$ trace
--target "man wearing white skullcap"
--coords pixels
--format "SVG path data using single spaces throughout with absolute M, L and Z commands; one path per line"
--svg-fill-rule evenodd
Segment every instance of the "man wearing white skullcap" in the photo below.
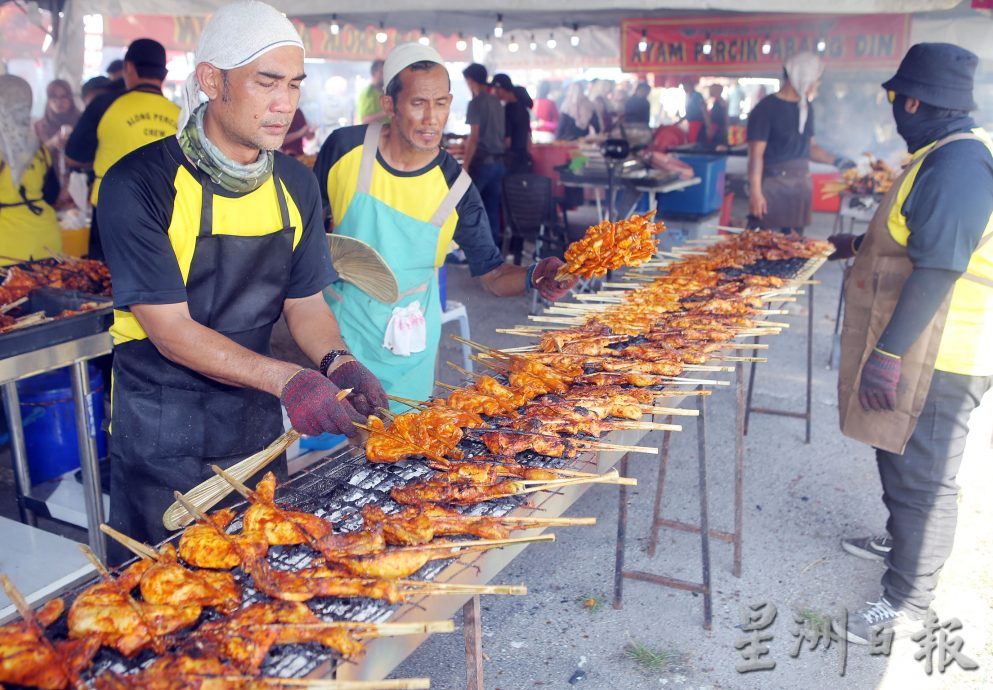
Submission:
M 829 153 L 818 145 L 814 137 L 814 113 L 810 101 L 814 96 L 823 68 L 820 58 L 808 51 L 792 55 L 786 60 L 783 71 L 783 81 L 780 90 L 759 102 L 749 115 L 747 128 L 749 196 L 749 227 L 802 231 L 811 222 L 812 202 L 812 185 L 809 170 L 810 160 L 834 165 L 842 170 L 855 166 L 851 160 Z
M 557 280 L 555 276 L 562 261 L 550 256 L 527 268 L 506 263 L 494 244 L 480 194 L 460 164 L 440 146 L 451 104 L 450 78 L 439 54 L 432 47 L 413 43 L 397 46 L 384 60 L 385 93 L 380 102 L 391 123 L 338 128 L 325 142 L 315 164 L 323 201 L 330 209 L 335 233 L 367 242 L 379 252 L 397 277 L 400 298 L 391 304 L 370 297 L 348 282 L 338 281 L 333 286 L 341 298 L 330 300 L 347 343 L 393 395 L 423 400 L 432 392 L 441 325 L 438 273 L 453 238 L 466 254 L 470 271 L 488 291 L 499 296 L 515 296 L 534 289 L 547 299 L 559 299 L 576 283 L 575 279 Z
M 186 82 L 180 129 L 177 136 L 156 141 L 124 157 L 105 176 L 99 210 L 107 257 L 115 284 L 115 350 L 111 458 L 111 524 L 133 537 L 154 542 L 165 536 L 161 519 L 176 489 L 185 492 L 211 475 L 210 464 L 228 466 L 270 444 L 283 430 L 281 401 L 295 429 L 305 434 L 338 433 L 355 436 L 354 423 L 388 402 L 376 378 L 346 351 L 336 320 L 321 293 L 335 278 L 322 225 L 320 197 L 312 173 L 294 159 L 277 152 L 297 107 L 304 73 L 304 51 L 295 28 L 278 10 L 253 0 L 221 7 L 205 25 L 195 56 L 195 71 Z M 321 372 L 271 358 L 271 329 L 281 314 L 298 346 Z M 344 388 L 353 389 L 349 397 L 339 401 L 337 395 Z

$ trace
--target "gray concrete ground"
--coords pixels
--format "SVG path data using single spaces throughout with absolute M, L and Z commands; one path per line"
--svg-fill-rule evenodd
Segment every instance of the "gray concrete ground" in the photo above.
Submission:
M 882 565 L 846 555 L 839 547 L 840 537 L 882 532 L 886 518 L 871 450 L 838 434 L 835 407 L 836 372 L 826 370 L 841 270 L 829 264 L 817 276 L 814 348 L 813 441 L 804 446 L 802 420 L 755 416 L 747 442 L 743 577 L 731 576 L 731 547 L 713 541 L 714 629 L 703 631 L 701 596 L 627 580 L 622 610 L 610 607 L 618 490 L 607 486 L 590 489 L 568 513 L 599 518 L 595 527 L 558 528 L 556 543 L 531 546 L 496 579 L 503 583 L 528 583 L 528 597 L 485 597 L 483 614 L 486 690 L 562 689 L 637 690 L 656 687 L 757 689 L 834 687 L 853 688 L 983 688 L 993 686 L 993 550 L 989 530 L 993 509 L 985 498 L 993 487 L 990 444 L 991 414 L 978 415 L 960 482 L 963 488 L 956 549 L 943 574 L 936 607 L 943 619 L 960 618 L 963 653 L 980 663 L 978 671 L 962 672 L 954 664 L 943 674 L 926 675 L 913 642 L 896 643 L 889 657 L 870 657 L 865 647 L 849 646 L 845 676 L 839 675 L 839 650 L 805 649 L 792 658 L 794 611 L 811 619 L 834 614 L 839 605 L 852 609 L 878 597 Z M 644 555 L 658 464 L 653 456 L 633 456 L 630 472 L 640 483 L 629 495 L 628 567 L 693 579 L 700 578 L 698 537 L 664 531 L 656 558 Z M 760 366 L 755 402 L 801 410 L 803 392 L 805 303 L 793 306 L 792 328 L 770 341 L 770 363 Z M 717 529 L 731 528 L 734 394 L 726 389 L 711 396 L 708 421 L 711 523 Z M 524 339 L 494 333 L 494 328 L 525 323 L 526 299 L 492 299 L 463 268 L 448 268 L 449 296 L 468 305 L 473 338 L 499 347 L 524 344 Z M 437 690 L 465 688 L 461 627 L 455 635 L 434 635 L 394 672 L 393 677 L 430 676 Z M 734 666 L 743 660 L 735 646 L 741 605 L 768 600 L 779 609 L 768 645 L 775 669 L 739 675 Z M 691 422 L 675 439 L 664 515 L 685 520 L 696 519 L 695 433 Z M 11 515 L 9 458 L 0 456 L 0 514 Z M 826 237 L 833 217 L 817 215 L 811 235 Z M 455 343 L 445 340 L 441 360 L 461 361 Z M 457 382 L 458 374 L 444 366 L 442 380 Z M 641 650 L 636 661 L 625 651 L 633 645 Z
M 605 486 L 592 488 L 567 513 L 599 518 L 596 527 L 556 528 L 557 543 L 531 546 L 496 579 L 502 583 L 528 583 L 528 597 L 484 597 L 483 623 L 486 690 L 562 689 L 635 690 L 652 687 L 695 688 L 979 688 L 993 685 L 992 552 L 988 527 L 993 510 L 983 498 L 993 485 L 990 443 L 991 414 L 977 415 L 962 478 L 961 516 L 955 552 L 943 574 L 936 609 L 944 621 L 956 616 L 961 622 L 962 653 L 980 663 L 979 670 L 964 673 L 954 664 L 944 673 L 927 676 L 913 641 L 897 641 L 889 656 L 870 656 L 865 647 L 849 645 L 844 676 L 839 674 L 839 647 L 804 649 L 794 658 L 794 613 L 815 621 L 878 599 L 882 564 L 856 558 L 840 550 L 840 538 L 883 532 L 886 519 L 872 450 L 841 436 L 837 429 L 836 372 L 827 368 L 842 270 L 830 264 L 820 270 L 815 295 L 813 439 L 804 446 L 802 420 L 754 415 L 747 441 L 743 577 L 731 575 L 731 546 L 711 542 L 715 617 L 711 632 L 702 628 L 703 600 L 699 595 L 626 580 L 622 610 L 611 608 L 618 489 Z M 640 483 L 629 495 L 627 567 L 696 580 L 700 577 L 698 536 L 664 531 L 654 560 L 644 554 L 658 465 L 654 456 L 632 456 L 631 473 Z M 769 363 L 760 366 L 756 384 L 756 404 L 800 410 L 803 406 L 805 301 L 791 306 L 793 328 L 770 340 Z M 711 525 L 718 529 L 732 528 L 734 390 L 716 392 L 709 403 L 708 434 Z M 473 338 L 496 347 L 526 344 L 523 338 L 493 333 L 495 328 L 525 323 L 525 299 L 498 300 L 487 295 L 463 268 L 448 268 L 449 295 L 468 304 Z M 429 640 L 395 671 L 392 677 L 431 676 L 435 689 L 465 688 L 462 636 L 438 635 Z M 692 423 L 675 436 L 664 510 L 666 517 L 697 520 L 695 434 Z M 741 606 L 770 601 L 778 610 L 768 645 L 775 669 L 741 674 L 734 667 L 744 659 L 735 648 Z M 811 236 L 827 237 L 834 216 L 817 215 Z M 459 361 L 459 350 L 445 343 L 441 360 Z M 446 368 L 444 378 L 455 383 L 458 374 Z M 629 650 L 635 645 L 642 652 L 635 661 Z M 591 609 L 583 602 L 593 597 L 600 603 Z

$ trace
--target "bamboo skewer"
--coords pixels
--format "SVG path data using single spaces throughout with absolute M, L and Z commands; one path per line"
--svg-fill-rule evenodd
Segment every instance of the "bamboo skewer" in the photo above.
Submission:
M 526 585 L 479 585 L 455 583 L 444 583 L 410 580 L 397 580 L 398 584 L 409 590 L 439 593 L 462 594 L 484 594 L 521 596 L 526 595 L 528 591 Z
M 0 306 L 0 314 L 5 314 L 10 311 L 14 309 L 28 301 L 28 297 L 24 296 L 12 302 Z
M 405 405 L 414 409 L 425 409 L 429 406 L 423 402 L 391 395 L 385 396 L 390 400 Z
M 102 522 L 99 527 L 102 532 L 124 546 L 137 556 L 143 558 L 155 561 L 159 559 L 159 553 L 152 547 L 142 542 L 135 540 Z
M 746 350 L 764 350 L 769 348 L 769 344 L 759 343 L 722 343 L 719 349 Z
M 396 548 L 385 553 L 408 552 L 416 552 L 428 550 L 439 550 L 461 548 L 469 548 L 478 549 L 483 547 L 494 548 L 517 544 L 537 542 L 555 542 L 555 534 L 542 534 L 533 536 L 521 537 L 511 537 L 503 539 L 485 539 L 458 541 L 437 541 L 422 545 Z M 552 480 L 552 484 L 556 481 L 577 481 L 576 480 Z M 579 478 L 584 480 L 587 478 Z
M 242 683 L 246 686 L 260 682 L 268 686 L 288 688 L 308 688 L 312 690 L 427 690 L 431 687 L 430 678 L 424 677 L 370 681 L 333 680 L 323 679 L 259 677 L 233 674 L 220 675 L 216 674 L 192 673 L 186 673 L 185 676 L 223 681 Z

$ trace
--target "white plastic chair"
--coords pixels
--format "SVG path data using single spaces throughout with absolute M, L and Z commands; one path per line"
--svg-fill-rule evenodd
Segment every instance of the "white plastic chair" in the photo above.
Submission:
M 466 340 L 470 340 L 470 333 L 467 312 L 465 305 L 460 302 L 452 300 L 446 300 L 446 309 L 442 312 L 441 319 L 442 326 L 447 323 L 454 321 L 458 322 L 459 333 L 462 338 Z M 473 371 L 472 362 L 470 358 L 471 350 L 470 346 L 463 343 L 461 346 L 462 350 L 463 368 L 471 372 Z

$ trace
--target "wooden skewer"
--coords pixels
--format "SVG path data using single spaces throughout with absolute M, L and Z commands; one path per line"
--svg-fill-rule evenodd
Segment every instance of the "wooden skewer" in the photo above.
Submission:
M 764 350 L 769 348 L 769 344 L 759 343 L 724 343 L 720 345 L 719 349 L 746 350 Z
M 212 471 L 223 479 L 238 493 L 243 497 L 250 500 L 252 493 L 250 489 L 236 478 L 215 464 L 211 466 Z
M 377 411 L 382 418 L 392 423 L 396 417 L 389 409 L 381 407 L 376 407 Z
M 464 594 L 465 593 L 522 596 L 528 593 L 527 587 L 523 585 L 479 585 L 455 583 L 441 583 L 411 580 L 398 580 L 397 583 L 407 589 L 433 591 L 443 593 L 447 592 Z
M 24 296 L 12 302 L 6 304 L 0 307 L 0 314 L 5 314 L 28 301 L 28 297 Z
M 673 391 L 664 390 L 662 391 L 654 391 L 653 393 L 656 399 L 667 397 L 678 397 L 701 396 L 706 396 L 711 395 L 712 391 L 708 390 L 682 391 L 673 390 Z
M 436 380 L 435 385 L 439 387 L 450 391 L 454 391 L 461 390 L 461 388 L 444 383 Z
M 552 518 L 521 516 L 501 516 L 492 518 L 500 522 L 520 524 L 529 524 L 537 526 L 582 526 L 595 525 L 597 521 L 596 517 L 571 518 L 565 517 Z
M 353 630 L 360 634 L 364 632 L 377 636 L 394 636 L 416 634 L 445 633 L 454 631 L 454 621 L 450 620 L 404 623 L 370 623 L 350 621 L 324 621 L 313 623 L 249 623 L 227 627 L 228 630 L 236 630 L 260 628 L 285 629 L 323 630 L 339 629 Z
M 510 368 L 496 361 L 492 361 L 489 359 L 485 359 L 477 355 L 470 355 L 470 360 L 474 361 L 496 372 L 503 373 L 509 373 L 511 372 Z M 509 361 L 506 359 L 501 359 L 500 362 Z
M 682 431 L 682 425 L 635 421 L 627 421 L 625 422 L 611 422 L 611 428 L 617 430 L 643 430 L 650 431 L 654 430 L 671 431 Z
M 390 550 L 389 553 L 429 550 L 434 550 L 458 548 L 465 548 L 494 547 L 511 545 L 520 543 L 543 542 L 555 542 L 555 534 L 543 534 L 526 537 L 512 537 L 504 539 L 487 539 L 456 541 L 438 541 L 419 546 L 403 547 Z M 555 481 L 575 481 L 573 480 L 551 480 Z
M 542 486 L 549 487 L 564 486 L 587 483 L 603 483 L 629 485 L 632 486 L 637 485 L 637 479 L 619 476 L 617 470 L 611 470 L 603 474 L 590 477 L 582 477 L 551 480 L 524 480 L 520 482 L 527 486 Z
M 447 361 L 446 364 L 458 372 L 469 378 L 478 378 L 481 374 L 476 374 L 467 370 L 464 368 L 450 361 Z
M 699 410 L 694 410 L 679 408 L 661 407 L 657 406 L 645 405 L 640 408 L 647 414 L 658 415 L 687 416 L 699 416 Z
M 767 362 L 769 358 L 763 357 L 735 356 L 721 355 L 714 358 L 720 361 L 741 362 L 753 362 L 760 363 Z
M 127 548 L 138 557 L 153 560 L 158 560 L 159 556 L 158 552 L 152 547 L 142 542 L 135 540 L 102 522 L 99 527 L 102 532 Z
M 391 395 L 385 396 L 390 400 L 405 405 L 414 409 L 425 409 L 429 406 L 423 402 Z
M 616 477 L 610 480 L 596 481 L 592 482 L 587 479 L 579 478 L 572 480 L 563 480 L 560 482 L 546 482 L 540 485 L 529 486 L 516 493 L 515 495 L 522 495 L 561 488 L 568 486 L 597 483 L 606 484 L 636 485 L 638 480 L 631 478 Z M 633 479 L 634 484 L 630 484 Z
M 731 371 L 734 369 L 725 366 L 713 365 L 684 364 L 683 369 L 687 371 L 698 371 L 721 372 Z
M 233 674 L 224 675 L 195 673 L 188 673 L 187 676 L 239 683 L 247 686 L 259 682 L 276 687 L 295 688 L 308 688 L 312 690 L 427 690 L 431 687 L 430 678 L 424 677 L 370 681 L 329 680 L 325 679 L 283 678 L 246 676 Z

